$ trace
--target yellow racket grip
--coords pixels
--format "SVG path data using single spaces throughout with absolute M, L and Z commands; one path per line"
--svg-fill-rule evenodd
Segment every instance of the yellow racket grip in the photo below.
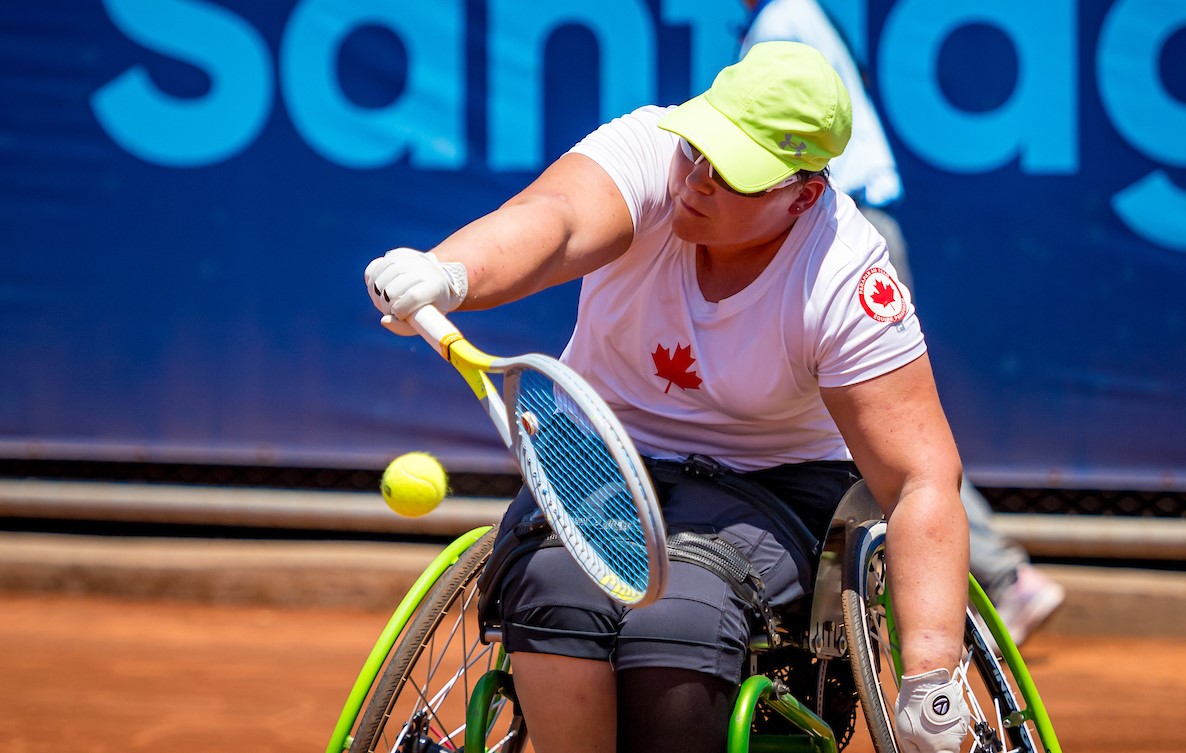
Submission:
M 462 376 L 476 396 L 480 399 L 485 399 L 493 391 L 493 387 L 485 371 L 495 359 L 474 347 L 458 333 L 444 337 L 440 344 L 442 356 L 452 364 Z
M 440 346 L 442 355 L 451 363 L 458 366 L 463 365 L 485 371 L 489 369 L 496 359 L 473 346 L 459 333 L 453 333 L 442 339 Z
M 439 355 L 453 365 L 462 376 L 478 398 L 484 399 L 495 390 L 485 372 L 496 359 L 471 345 L 445 315 L 432 306 L 425 306 L 413 312 L 408 321 L 424 340 L 436 347 Z M 384 325 L 395 331 L 393 318 L 389 315 L 382 318 Z

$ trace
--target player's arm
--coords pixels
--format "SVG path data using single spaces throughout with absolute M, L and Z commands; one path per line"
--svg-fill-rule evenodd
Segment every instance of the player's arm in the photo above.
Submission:
M 869 488 L 888 516 L 887 557 L 896 619 L 901 631 L 904 674 L 912 675 L 943 667 L 952 668 L 960 657 L 968 583 L 969 537 L 966 516 L 959 498 L 961 466 L 953 437 L 940 404 L 928 357 L 924 355 L 904 367 L 867 381 L 838 388 L 820 388 L 823 400 L 842 433 Z
M 442 262 L 462 262 L 468 274 L 469 291 L 461 308 L 480 309 L 496 306 L 582 276 L 608 263 L 625 252 L 633 237 L 633 223 L 625 200 L 611 177 L 592 159 L 576 153 L 563 155 L 532 183 L 497 210 L 465 226 L 432 250 Z
M 498 209 L 458 230 L 427 254 L 410 248 L 396 248 L 369 264 L 363 274 L 372 301 L 381 312 L 395 317 L 394 332 L 413 334 L 411 327 L 398 322 L 423 306 L 432 305 L 445 312 L 459 308 L 484 309 L 522 298 L 545 288 L 580 277 L 625 253 L 633 236 L 633 222 L 625 200 L 608 173 L 593 160 L 580 154 L 565 154 L 530 185 Z
M 919 753 L 952 753 L 960 749 L 969 721 L 969 711 L 953 671 L 961 657 L 965 607 L 967 601 L 969 536 L 966 516 L 959 498 L 961 470 L 955 444 L 939 402 L 929 362 L 925 354 L 904 367 L 867 381 L 838 388 L 820 388 L 823 399 L 844 437 L 863 476 L 888 518 L 886 553 L 889 579 L 901 647 L 902 681 L 894 712 L 895 726 L 901 750 Z

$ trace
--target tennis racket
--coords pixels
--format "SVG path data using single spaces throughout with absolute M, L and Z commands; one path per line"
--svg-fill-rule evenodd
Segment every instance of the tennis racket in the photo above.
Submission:
M 555 359 L 536 353 L 501 359 L 474 348 L 440 311 L 428 305 L 413 313 L 407 322 L 458 371 L 485 408 L 499 434 L 516 459 L 525 482 L 555 533 L 585 572 L 608 595 L 622 604 L 640 608 L 656 600 L 664 590 L 668 568 L 665 528 L 652 483 L 631 440 L 608 406 L 579 375 Z M 502 375 L 502 397 L 497 390 L 491 375 Z M 382 323 L 392 330 L 393 317 L 385 316 Z

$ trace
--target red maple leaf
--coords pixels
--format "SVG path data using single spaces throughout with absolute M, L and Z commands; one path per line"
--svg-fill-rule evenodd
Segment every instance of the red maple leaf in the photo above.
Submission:
M 882 280 L 875 280 L 875 286 L 876 290 L 871 297 L 872 301 L 880 306 L 887 307 L 894 303 L 896 299 L 896 294 L 892 285 L 886 285 Z
M 652 356 L 657 370 L 655 375 L 667 380 L 668 384 L 664 392 L 668 393 L 672 384 L 676 384 L 682 389 L 698 389 L 702 381 L 695 372 L 690 370 L 691 365 L 696 361 L 691 355 L 690 346 L 681 346 L 677 344 L 674 357 L 668 349 L 659 344 Z

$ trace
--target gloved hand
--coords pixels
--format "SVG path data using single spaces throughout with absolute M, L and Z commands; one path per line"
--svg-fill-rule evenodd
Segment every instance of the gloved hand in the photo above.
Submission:
M 920 674 L 903 677 L 896 704 L 895 723 L 899 747 L 903 753 L 958 753 L 969 728 L 970 715 L 959 683 L 950 679 L 949 670 L 941 668 Z
M 401 247 L 389 251 L 383 256 L 369 263 L 364 272 L 364 278 L 372 301 L 378 310 L 385 315 L 389 314 L 401 321 L 423 306 L 431 304 L 443 312 L 453 311 L 462 303 L 468 291 L 466 268 L 459 262 L 440 262 L 432 252 L 421 252 L 414 249 Z M 397 328 L 400 334 L 415 334 L 412 328 L 407 324 Z

